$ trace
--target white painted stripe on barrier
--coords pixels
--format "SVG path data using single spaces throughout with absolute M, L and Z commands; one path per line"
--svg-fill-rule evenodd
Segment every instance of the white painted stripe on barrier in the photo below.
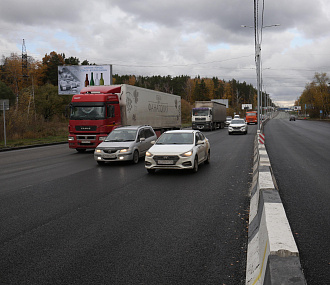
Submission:
M 260 189 L 275 189 L 274 182 L 273 184 L 272 176 L 270 172 L 259 172 L 259 183 Z

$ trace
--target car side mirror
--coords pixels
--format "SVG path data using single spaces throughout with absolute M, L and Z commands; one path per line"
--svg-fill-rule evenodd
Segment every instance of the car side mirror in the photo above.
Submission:
M 153 145 L 157 142 L 153 140 L 154 141 L 151 141 L 152 146 Z
M 205 143 L 204 142 L 203 140 L 198 140 L 197 143 L 197 145 L 201 145 Z
M 143 138 L 142 136 L 140 139 L 140 142 L 144 142 L 145 140 L 144 136 Z

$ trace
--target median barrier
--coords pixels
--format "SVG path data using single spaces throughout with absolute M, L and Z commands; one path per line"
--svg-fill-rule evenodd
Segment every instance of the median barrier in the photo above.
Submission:
M 260 131 L 258 131 L 255 141 L 254 148 L 253 171 L 253 178 L 251 187 L 249 192 L 250 198 L 250 205 L 247 260 L 246 275 L 246 285 L 267 284 L 307 284 L 304 277 L 301 266 L 299 257 L 299 253 L 295 242 L 276 185 L 276 181 L 272 174 L 270 161 L 264 144 L 261 144 L 258 139 Z

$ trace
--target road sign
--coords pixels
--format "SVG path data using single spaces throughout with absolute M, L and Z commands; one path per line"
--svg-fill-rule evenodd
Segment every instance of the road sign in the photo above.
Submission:
M 0 102 L 0 109 L 1 111 L 5 110 L 9 110 L 9 99 L 1 99 Z

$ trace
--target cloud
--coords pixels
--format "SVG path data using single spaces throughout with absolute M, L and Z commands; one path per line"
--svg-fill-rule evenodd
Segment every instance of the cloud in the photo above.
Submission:
M 54 51 L 98 64 L 113 64 L 113 72 L 121 74 L 150 75 L 181 75 L 217 77 L 226 80 L 235 79 L 241 82 L 245 81 L 256 86 L 256 74 L 254 56 L 254 29 L 242 28 L 241 25 L 253 26 L 254 20 L 253 1 L 229 0 L 214 1 L 210 0 L 201 1 L 193 0 L 169 1 L 139 0 L 100 0 L 93 3 L 79 0 L 46 2 L 39 0 L 3 0 L 0 12 L 0 55 L 8 56 L 12 51 L 20 54 L 24 38 L 28 54 L 40 60 L 47 53 Z M 259 25 L 269 26 L 280 23 L 279 27 L 264 28 L 262 32 L 262 49 L 263 85 L 273 99 L 290 104 L 299 97 L 306 83 L 312 80 L 315 72 L 329 72 L 330 60 L 328 49 L 330 38 L 329 24 L 330 20 L 330 4 L 325 0 L 308 1 L 304 0 L 295 0 L 289 1 L 280 0 L 276 1 L 264 1 L 265 5 L 262 10 L 262 1 L 259 1 Z

